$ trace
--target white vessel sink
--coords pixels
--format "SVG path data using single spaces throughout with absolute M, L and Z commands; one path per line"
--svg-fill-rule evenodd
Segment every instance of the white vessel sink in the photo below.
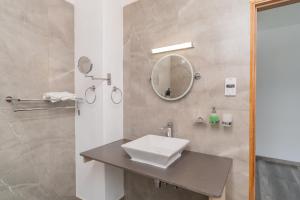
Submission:
M 147 164 L 162 168 L 166 168 L 174 162 L 181 157 L 182 152 L 188 144 L 189 140 L 182 139 L 176 138 L 165 137 L 153 135 L 148 135 L 138 139 L 122 145 L 122 147 L 130 156 L 132 160 L 138 162 Z

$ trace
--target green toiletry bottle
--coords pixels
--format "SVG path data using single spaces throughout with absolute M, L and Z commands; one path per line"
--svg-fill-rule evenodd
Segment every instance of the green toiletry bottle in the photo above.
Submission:
M 216 112 L 216 108 L 214 106 L 211 114 L 209 117 L 209 122 L 211 125 L 215 125 L 219 124 L 220 120 L 220 118 L 217 114 Z

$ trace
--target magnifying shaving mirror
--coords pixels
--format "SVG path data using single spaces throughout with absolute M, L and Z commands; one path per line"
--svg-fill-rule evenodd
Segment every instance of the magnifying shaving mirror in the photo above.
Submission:
M 92 71 L 93 67 L 93 65 L 91 61 L 88 57 L 84 56 L 80 57 L 80 58 L 78 62 L 78 68 L 81 73 L 86 75 L 90 72 Z

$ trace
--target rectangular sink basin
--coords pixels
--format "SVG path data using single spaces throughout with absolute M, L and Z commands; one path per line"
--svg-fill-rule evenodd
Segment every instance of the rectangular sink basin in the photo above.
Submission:
M 130 156 L 132 161 L 134 161 L 146 164 L 152 165 L 157 167 L 166 169 L 169 166 L 174 162 L 181 157 L 181 153 L 186 147 L 189 143 L 189 140 L 152 135 L 148 135 L 138 139 L 122 145 L 122 147 Z

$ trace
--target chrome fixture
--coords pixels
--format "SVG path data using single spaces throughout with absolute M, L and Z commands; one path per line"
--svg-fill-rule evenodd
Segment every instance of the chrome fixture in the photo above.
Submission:
M 75 101 L 75 106 L 64 106 L 46 107 L 41 107 L 21 108 L 17 108 L 17 107 L 16 103 L 27 102 L 25 103 L 36 102 L 41 102 L 41 103 L 45 102 L 49 104 L 50 105 L 55 105 L 52 103 L 50 104 L 50 102 L 49 100 L 39 99 L 27 99 L 15 98 L 11 96 L 7 96 L 5 99 L 6 102 L 11 103 L 14 107 L 13 111 L 15 112 L 30 111 L 40 111 L 44 110 L 61 109 L 77 109 L 78 115 L 80 115 L 80 111 L 79 106 L 78 104 L 83 100 L 80 98 L 76 98 Z
M 94 85 L 90 87 L 88 87 L 85 91 L 85 102 L 88 104 L 93 104 L 95 103 L 97 98 L 96 89 L 97 89 L 95 85 Z M 111 101 L 115 104 L 119 104 L 121 103 L 123 98 L 123 94 L 122 90 L 115 86 L 114 86 L 111 93 Z M 90 92 L 93 93 L 93 98 L 89 99 L 88 97 L 88 93 Z M 113 96 L 117 94 L 119 94 L 119 97 L 115 96 Z
M 95 90 L 96 92 L 96 86 L 94 85 L 90 87 L 85 90 L 85 102 L 88 104 L 94 104 L 96 102 L 97 96 Z M 89 100 L 88 96 L 88 92 L 91 91 L 94 95 L 93 99 L 91 100 Z
M 123 97 L 123 93 L 121 89 L 115 86 L 114 86 L 111 93 L 111 101 L 115 104 L 120 104 L 122 101 Z M 117 97 L 113 95 L 117 94 L 119 93 L 119 99 L 116 100 Z
M 168 122 L 166 126 L 162 128 L 162 130 L 166 130 L 165 134 L 166 134 L 167 137 L 174 137 L 174 126 L 173 122 Z
M 200 80 L 201 78 L 201 74 L 198 72 L 197 71 L 194 75 L 194 79 L 196 80 Z
M 107 77 L 103 78 L 104 77 L 97 77 L 93 75 L 86 75 L 91 72 L 93 68 L 93 65 L 91 61 L 88 57 L 84 56 L 81 56 L 78 62 L 78 66 L 77 66 L 79 71 L 87 77 L 93 79 L 91 80 L 96 80 L 107 81 L 107 85 L 111 85 L 111 74 L 109 73 L 107 73 Z
M 197 118 L 194 123 L 197 124 L 207 124 L 207 121 L 201 116 L 197 117 Z
M 86 75 L 84 76 L 92 79 L 92 80 L 96 80 L 107 81 L 107 85 L 111 85 L 111 73 L 107 73 L 107 77 L 105 78 L 100 77 L 96 77 L 92 75 Z
M 40 107 L 38 108 L 28 108 L 14 109 L 14 112 L 30 111 L 40 111 L 44 110 L 57 109 L 75 109 L 75 106 L 63 106 L 65 107 L 61 107 L 45 108 Z
M 14 101 L 19 102 L 46 102 L 50 103 L 50 100 L 44 99 L 29 99 L 15 98 L 11 96 L 7 96 L 5 99 L 6 102 L 10 103 L 14 103 Z M 75 101 L 82 101 L 82 98 L 76 98 Z M 72 101 L 71 99 L 70 101 Z
M 48 100 L 40 99 L 25 99 L 15 98 L 11 96 L 7 96 L 5 99 L 6 102 L 11 103 L 14 101 L 21 102 L 23 101 L 24 102 L 34 101 L 39 102 L 47 101 Z

